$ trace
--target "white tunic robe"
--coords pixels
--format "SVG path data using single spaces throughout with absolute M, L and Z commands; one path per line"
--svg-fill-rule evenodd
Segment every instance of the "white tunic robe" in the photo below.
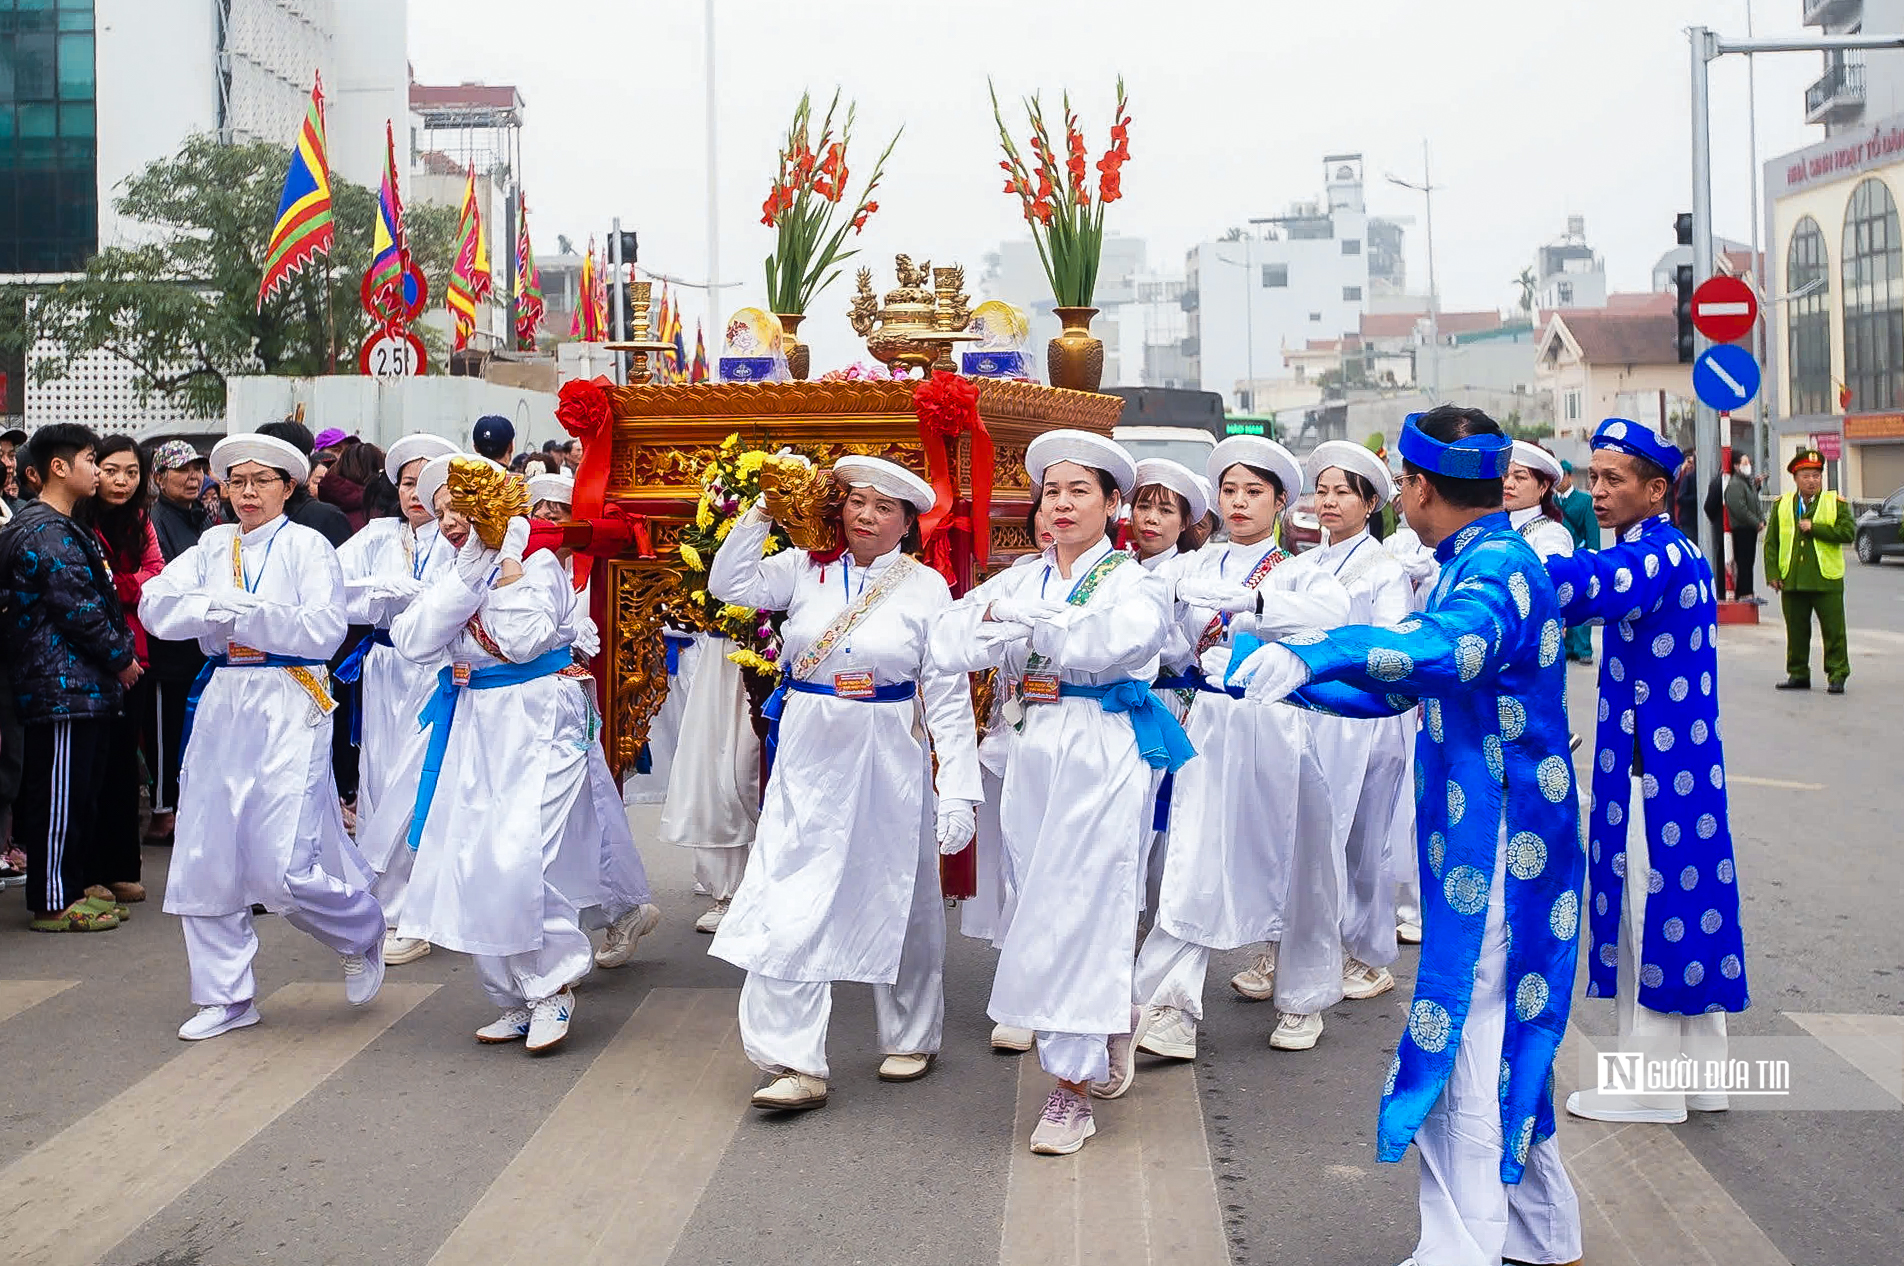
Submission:
M 727 658 L 734 644 L 723 637 L 709 636 L 702 646 L 685 697 L 658 836 L 661 842 L 689 848 L 722 849 L 747 848 L 753 841 L 759 816 L 761 744 L 753 729 L 742 668 Z
M 686 634 L 664 629 L 662 635 L 672 656 L 672 666 L 668 675 L 666 696 L 650 724 L 647 743 L 649 770 L 646 774 L 629 772 L 624 781 L 624 797 L 627 804 L 665 803 L 676 752 L 683 730 L 683 719 L 696 666 L 708 640 L 705 634 Z
M 936 884 L 936 873 L 922 873 L 922 833 L 932 830 L 935 811 L 930 752 L 938 752 L 938 795 L 977 803 L 982 799 L 968 681 L 963 672 L 942 670 L 927 661 L 928 630 L 952 599 L 942 577 L 919 564 L 809 674 L 807 681 L 830 685 L 839 672 L 870 672 L 875 685 L 917 683 L 916 699 L 878 703 L 790 691 L 785 697 L 776 757 L 746 874 L 709 952 L 743 968 L 778 980 L 811 982 L 837 980 L 890 984 L 896 979 L 917 883 Z M 785 613 L 782 663 L 792 666 L 865 588 L 878 585 L 903 556 L 896 549 L 862 569 L 848 555 L 825 567 L 813 566 L 806 551 L 791 550 L 763 559 L 760 552 L 773 525 L 763 515 L 749 514 L 730 531 L 709 572 L 709 591 L 724 602 Z M 922 714 L 933 742 L 930 750 L 916 723 Z
M 214 672 L 200 697 L 182 767 L 179 817 L 163 908 L 170 914 L 216 917 L 248 910 L 254 902 L 278 913 L 296 906 L 284 880 L 294 855 L 307 857 L 313 844 L 321 869 L 351 888 L 367 888 L 371 871 L 344 829 L 330 764 L 331 720 L 285 667 L 225 667 Z M 241 537 L 242 566 L 263 606 L 234 619 L 208 610 L 213 591 L 247 586 L 233 573 L 232 544 L 242 531 L 237 524 L 214 526 L 144 587 L 138 614 L 151 636 L 174 640 L 196 639 L 206 656 L 225 655 L 230 642 L 269 654 L 320 661 L 310 672 L 326 681 L 323 665 L 346 634 L 343 579 L 336 555 L 322 535 L 280 517 Z
M 549 881 L 577 908 L 600 904 L 601 835 L 568 833 L 569 819 L 588 782 L 590 710 L 585 694 L 568 678 L 552 675 L 508 687 L 460 690 L 439 780 L 419 844 L 399 933 L 462 952 L 501 957 L 536 951 L 543 942 L 545 851 Z M 467 662 L 474 672 L 503 662 L 521 664 L 573 643 L 578 616 L 567 571 L 552 554 L 539 552 L 526 559 L 522 579 L 506 587 L 470 589 L 452 568 L 397 617 L 391 631 L 397 650 L 420 663 Z M 487 639 L 502 655 L 492 654 L 471 628 L 477 617 Z
M 380 875 L 389 869 L 405 839 L 428 738 L 416 719 L 435 689 L 441 661 L 421 664 L 398 653 L 393 646 L 374 644 L 366 650 L 360 682 L 361 736 L 357 839 L 366 859 Z M 395 618 L 426 588 L 454 564 L 455 554 L 432 523 L 418 530 L 399 517 L 373 521 L 337 550 L 345 581 L 346 612 L 350 623 L 374 626 L 387 632 Z
M 1382 967 L 1396 959 L 1395 868 L 1389 855 L 1398 791 L 1404 779 L 1412 782 L 1412 752 L 1406 733 L 1409 723 L 1398 717 L 1362 720 L 1307 713 L 1331 794 L 1333 808 L 1334 846 L 1343 885 L 1341 933 L 1346 952 L 1365 963 Z M 1399 563 L 1365 532 L 1306 553 L 1286 566 L 1333 575 L 1349 593 L 1350 612 L 1345 623 L 1395 627 L 1411 613 L 1412 588 Z
M 1520 510 L 1510 512 L 1510 523 L 1528 542 L 1542 560 L 1555 556 L 1570 557 L 1575 550 L 1571 533 L 1564 524 L 1545 516 L 1538 505 Z
M 1293 707 L 1261 706 L 1220 693 L 1200 692 L 1191 706 L 1185 729 L 1200 755 L 1177 774 L 1156 926 L 1175 939 L 1211 949 L 1231 949 L 1265 940 L 1315 941 L 1313 957 L 1286 945 L 1278 970 L 1278 1006 L 1306 1015 L 1335 1000 L 1320 996 L 1341 983 L 1339 945 L 1332 959 L 1318 937 L 1334 940 L 1341 895 L 1330 853 L 1330 795 L 1308 720 Z M 1332 627 L 1346 621 L 1350 605 L 1346 591 L 1332 575 L 1288 560 L 1277 566 L 1256 586 L 1264 595 L 1264 614 L 1235 616 L 1198 661 L 1212 685 L 1222 684 L 1230 668 L 1235 636 L 1246 632 L 1270 640 L 1307 627 Z M 1182 576 L 1240 583 L 1253 571 L 1270 545 L 1210 544 L 1187 561 Z M 1179 652 L 1187 661 L 1216 612 L 1178 603 Z
M 1149 823 L 1142 818 L 1152 783 L 1152 769 L 1140 756 L 1129 716 L 1104 712 L 1097 699 L 1069 696 L 1054 703 L 1025 705 L 1023 730 L 1009 733 L 999 812 L 1006 862 L 1016 886 L 988 1010 L 995 1022 L 1054 1033 L 1096 1035 L 1129 1032 L 1140 860 Z M 1120 565 L 1100 583 L 1090 600 L 1034 630 L 1030 645 L 1009 626 L 982 621 L 987 605 L 996 598 L 1025 597 L 1061 602 L 1111 548 L 1105 541 L 1078 559 L 1066 579 L 1049 549 L 1040 563 L 1008 569 L 978 586 L 943 614 L 932 631 L 932 658 L 951 671 L 975 671 L 998 666 L 1004 683 L 1021 680 L 1032 648 L 1045 657 L 1064 683 L 1093 686 L 1154 679 L 1170 619 L 1170 596 L 1164 583 L 1135 563 Z

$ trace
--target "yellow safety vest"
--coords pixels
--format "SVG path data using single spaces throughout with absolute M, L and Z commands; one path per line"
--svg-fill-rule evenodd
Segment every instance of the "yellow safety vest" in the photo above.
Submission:
M 1788 491 L 1781 496 L 1779 504 L 1782 510 L 1779 527 L 1779 562 L 1781 578 L 1790 574 L 1791 558 L 1795 541 L 1797 516 L 1795 491 Z M 1842 547 L 1837 543 L 1814 538 L 1812 543 L 1816 552 L 1821 575 L 1828 580 L 1842 579 L 1846 573 Z M 1810 518 L 1833 520 L 1837 515 L 1838 494 L 1830 490 L 1823 490 Z

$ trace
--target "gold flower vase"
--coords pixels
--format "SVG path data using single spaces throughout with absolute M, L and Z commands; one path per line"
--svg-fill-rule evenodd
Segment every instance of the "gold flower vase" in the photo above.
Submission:
M 806 381 L 810 370 L 810 348 L 797 338 L 798 326 L 803 322 L 805 314 L 776 314 L 783 331 L 783 351 L 790 375 L 794 381 Z
M 1058 306 L 1054 309 L 1063 326 L 1060 336 L 1048 343 L 1046 365 L 1049 384 L 1054 387 L 1090 392 L 1098 391 L 1102 378 L 1104 359 L 1103 342 L 1090 334 L 1090 320 L 1100 311 L 1093 307 Z

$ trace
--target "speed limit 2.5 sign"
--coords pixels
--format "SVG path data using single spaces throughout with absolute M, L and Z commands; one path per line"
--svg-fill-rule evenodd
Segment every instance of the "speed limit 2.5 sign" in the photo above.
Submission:
M 375 332 L 366 340 L 360 352 L 359 364 L 361 372 L 369 377 L 390 378 L 423 375 L 428 367 L 424 345 L 416 335 L 405 329 L 386 328 Z

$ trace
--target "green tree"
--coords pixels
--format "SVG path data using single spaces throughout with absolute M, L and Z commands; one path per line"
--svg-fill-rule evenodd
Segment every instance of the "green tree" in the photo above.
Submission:
M 193 136 L 174 156 L 154 162 L 129 180 L 114 208 L 136 224 L 126 245 L 109 247 L 92 256 L 79 279 L 46 286 L 12 286 L 0 291 L 0 343 L 16 354 L 37 347 L 43 354 L 30 370 L 37 382 L 62 378 L 88 353 L 102 349 L 130 366 L 142 400 L 158 395 L 202 417 L 223 413 L 227 377 L 248 372 L 300 376 L 353 371 L 357 349 L 371 328 L 357 295 L 370 259 L 376 200 L 372 191 L 332 178 L 335 242 L 329 255 L 330 311 L 327 321 L 324 260 L 314 260 L 257 308 L 257 292 L 291 151 L 272 144 L 221 145 L 208 136 Z M 425 274 L 432 300 L 440 303 L 453 259 L 457 212 L 449 207 L 406 207 L 406 227 L 412 253 Z M 440 346 L 431 348 L 433 363 L 443 363 Z
M 1518 305 L 1522 312 L 1532 317 L 1539 283 L 1533 268 L 1529 266 L 1523 268 L 1514 283 L 1520 291 Z

